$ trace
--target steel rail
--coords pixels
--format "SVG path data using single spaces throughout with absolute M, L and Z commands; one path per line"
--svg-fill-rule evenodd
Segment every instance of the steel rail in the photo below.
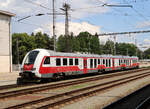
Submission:
M 51 108 L 59 105 L 64 104 L 67 102 L 77 99 L 81 98 L 82 97 L 86 97 L 93 94 L 97 93 L 101 91 L 103 91 L 110 88 L 115 87 L 119 85 L 124 84 L 128 82 L 130 82 L 144 77 L 150 75 L 150 74 L 148 74 L 135 78 L 125 81 L 124 81 L 120 83 L 116 83 L 109 86 L 107 86 L 103 88 L 96 89 L 92 91 L 87 92 L 77 95 L 64 99 L 60 100 L 56 102 L 45 105 L 37 108 L 38 109 L 46 109 L 50 107 L 51 107 Z
M 63 99 L 47 105 L 43 107 L 44 106 L 38 108 L 45 108 L 55 106 L 59 104 L 64 104 L 62 103 L 69 101 L 67 100 L 71 101 L 70 100 L 78 97 L 81 96 L 89 95 L 90 93 L 94 93 L 98 91 L 102 91 L 102 90 L 110 88 L 110 87 L 125 83 L 132 81 L 130 80 L 134 80 L 150 75 L 150 72 L 145 72 L 147 73 L 139 74 L 127 77 L 120 79 L 107 82 L 98 84 L 96 85 L 91 86 L 79 89 L 78 89 L 71 91 L 55 95 L 44 98 L 37 100 L 36 100 L 29 102 L 24 103 L 14 106 L 12 106 L 5 109 L 10 109 L 21 108 L 27 106 L 33 105 L 39 103 L 49 101 L 54 99 L 55 97 L 55 99 L 66 96 L 69 96 L 69 98 Z M 82 95 L 83 94 L 79 95 L 81 94 L 75 96 L 71 96 L 75 94 L 75 93 L 79 93 L 79 92 L 81 93 L 82 91 L 86 91 L 93 88 L 101 87 L 107 85 L 109 85 L 110 83 L 110 86 L 108 86 L 98 89 L 96 89 L 91 92 L 86 92 Z M 121 83 L 115 83 L 118 82 L 119 82 Z M 119 81 L 124 81 L 122 82 Z
M 30 88 L 24 89 L 19 90 L 11 91 L 0 93 L 0 99 L 8 98 L 13 97 L 14 97 L 27 94 L 33 93 L 46 90 L 58 88 L 72 85 L 83 83 L 91 81 L 95 81 L 101 79 L 110 78 L 116 76 L 125 75 L 129 73 L 134 73 L 142 71 L 144 69 L 139 69 L 137 70 L 133 70 L 125 71 L 120 73 L 116 73 L 105 75 L 101 75 L 97 77 L 86 78 L 84 79 L 76 80 L 65 82 L 53 84 L 49 84 L 41 86 L 34 87 Z M 144 70 L 148 70 L 150 69 L 146 69 Z
M 149 109 L 146 107 L 150 106 L 150 97 L 149 97 L 146 99 L 135 108 L 136 109 Z

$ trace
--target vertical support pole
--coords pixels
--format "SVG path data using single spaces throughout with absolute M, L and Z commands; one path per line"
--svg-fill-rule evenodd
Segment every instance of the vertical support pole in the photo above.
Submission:
M 56 40 L 55 27 L 55 18 L 56 20 L 55 11 L 55 0 L 52 0 L 53 4 L 52 2 L 53 12 L 53 32 L 54 44 L 54 51 L 56 51 Z
M 114 34 L 114 55 L 116 55 L 116 36 Z

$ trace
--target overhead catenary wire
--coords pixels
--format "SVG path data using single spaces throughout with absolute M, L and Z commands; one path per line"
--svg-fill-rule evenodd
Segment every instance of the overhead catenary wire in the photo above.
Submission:
M 37 6 L 41 7 L 45 9 L 51 10 L 53 10 L 49 8 L 40 4 L 36 3 L 31 0 L 24 0 L 24 1 Z
M 133 10 L 135 13 L 138 13 L 136 14 L 145 20 L 148 21 L 150 20 L 148 19 L 142 14 L 133 7 L 130 8 Z M 123 1 L 128 4 L 130 4 L 125 0 Z
M 27 25 L 38 27 L 45 28 L 45 26 L 43 25 L 44 26 L 32 23 L 28 23 L 20 21 L 12 20 L 14 22 Z M 46 32 L 50 32 L 51 31 L 47 31 L 43 30 Z
M 120 35 L 129 34 L 133 34 L 146 33 L 150 33 L 150 30 L 143 30 L 139 31 L 135 31 L 125 32 L 121 32 L 109 33 L 105 33 L 99 34 L 99 36 L 103 36 L 116 35 Z

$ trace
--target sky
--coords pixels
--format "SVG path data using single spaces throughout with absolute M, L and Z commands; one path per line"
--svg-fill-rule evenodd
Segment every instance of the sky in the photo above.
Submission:
M 61 13 L 63 13 L 63 11 L 59 9 L 62 8 L 63 4 L 66 3 L 70 4 L 71 9 L 69 12 L 69 32 L 73 32 L 75 34 L 73 35 L 77 35 L 81 32 L 87 31 L 91 33 L 92 34 L 98 33 L 99 34 L 103 33 L 118 32 L 123 32 L 143 30 L 150 30 L 150 17 L 149 13 L 150 7 L 149 8 L 150 0 L 55 0 L 55 4 L 56 12 Z M 11 12 L 16 14 L 16 16 L 12 18 L 12 33 L 20 33 L 25 32 L 30 34 L 33 32 L 37 33 L 36 32 L 40 31 L 46 33 L 50 35 L 51 38 L 52 34 L 52 15 L 34 16 L 37 14 L 42 13 L 46 14 L 47 13 L 52 13 L 52 0 L 0 0 L 0 10 L 3 10 Z M 116 41 L 118 42 L 133 43 L 135 44 L 143 50 L 150 48 L 150 33 L 145 33 L 143 34 L 118 35 L 116 36 Z M 56 32 L 57 38 L 60 34 L 64 34 L 65 30 L 65 23 L 64 25 L 65 20 L 65 16 L 63 15 L 57 15 L 56 18 Z M 99 37 L 100 41 L 104 42 L 108 40 L 114 40 L 112 36 L 102 36 L 104 37 Z M 104 4 L 112 5 L 116 5 L 120 6 L 124 5 L 128 5 L 128 7 L 111 7 Z M 18 20 L 28 16 L 32 16 L 19 22 L 18 21 Z

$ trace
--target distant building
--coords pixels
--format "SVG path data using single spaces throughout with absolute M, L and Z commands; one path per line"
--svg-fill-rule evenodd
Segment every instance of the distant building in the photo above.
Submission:
M 12 70 L 12 45 L 11 41 L 12 43 L 11 32 L 11 17 L 14 16 L 15 16 L 15 14 L 8 12 L 0 10 L 0 72 L 11 72 Z

